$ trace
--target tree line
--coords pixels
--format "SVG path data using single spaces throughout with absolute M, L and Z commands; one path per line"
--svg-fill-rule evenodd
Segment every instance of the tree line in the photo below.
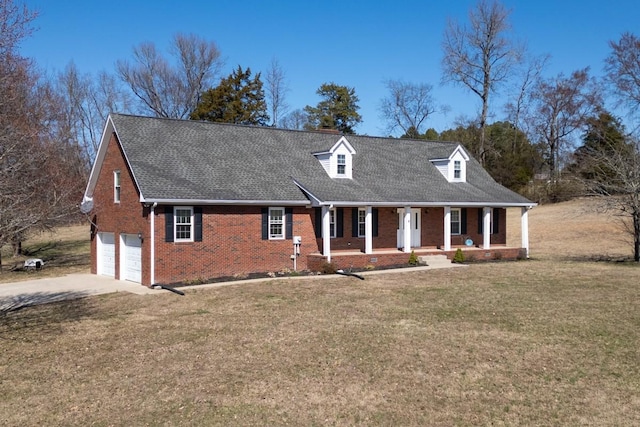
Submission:
M 332 129 L 351 135 L 361 121 L 356 88 L 327 81 L 317 89 L 320 103 L 292 109 L 287 103 L 288 83 L 286 72 L 275 58 L 263 74 L 238 65 L 224 77 L 224 61 L 216 43 L 193 34 L 176 34 L 167 53 L 159 51 L 153 42 L 145 42 L 133 47 L 131 57 L 117 62 L 114 70 L 91 74 L 83 73 L 72 63 L 52 75 L 41 74 L 34 60 L 20 56 L 19 44 L 32 33 L 37 14 L 13 0 L 0 0 L 0 91 L 0 245 L 19 242 L 27 232 L 53 226 L 73 216 L 97 150 L 105 120 L 110 111 L 162 117 L 311 130 Z M 631 191 L 640 170 L 633 169 L 639 152 L 637 127 L 630 130 L 605 105 L 605 93 L 613 94 L 617 103 L 611 107 L 625 110 L 636 121 L 640 95 L 640 39 L 632 33 L 623 33 L 619 40 L 611 41 L 603 79 L 591 77 L 589 67 L 546 77 L 547 55 L 535 56 L 517 42 L 510 23 L 510 12 L 498 1 L 480 0 L 463 22 L 449 21 L 442 37 L 442 84 L 458 85 L 480 101 L 477 116 L 458 119 L 451 128 L 438 132 L 428 125 L 432 114 L 450 110 L 434 98 L 432 84 L 391 79 L 384 82 L 387 92 L 379 104 L 380 121 L 392 137 L 461 142 L 498 182 L 537 201 L 558 201 L 576 193 L 616 195 L 618 200 Z M 640 260 L 640 199 L 618 207 L 618 212 L 630 215 L 637 230 L 636 251 Z M 497 91 L 507 96 L 501 120 L 491 121 Z

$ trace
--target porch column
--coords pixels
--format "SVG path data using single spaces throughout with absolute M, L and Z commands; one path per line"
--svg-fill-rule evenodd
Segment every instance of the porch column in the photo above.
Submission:
M 445 206 L 444 209 L 444 250 L 447 251 L 451 250 L 451 206 Z
M 331 241 L 330 230 L 330 207 L 325 205 L 326 206 L 322 206 L 322 229 L 323 251 L 323 255 L 327 257 L 327 262 L 331 262 L 331 254 L 330 245 Z
M 404 209 L 403 224 L 403 241 L 404 243 L 403 248 L 403 252 L 407 253 L 411 253 L 411 207 L 406 205 Z
M 491 208 L 487 207 L 483 207 L 483 249 L 490 249 L 491 224 Z
M 528 212 L 531 207 L 521 207 L 521 235 L 522 241 L 521 245 L 525 250 L 525 255 L 528 260 L 529 256 L 529 249 L 528 216 Z
M 372 206 L 366 206 L 365 223 L 365 254 L 373 254 L 373 221 Z

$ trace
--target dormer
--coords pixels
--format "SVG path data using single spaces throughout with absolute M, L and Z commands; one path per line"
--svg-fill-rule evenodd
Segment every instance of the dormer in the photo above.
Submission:
M 444 159 L 435 159 L 431 160 L 441 174 L 450 182 L 466 182 L 466 167 L 469 160 L 469 156 L 459 144 L 449 157 Z
M 328 175 L 332 178 L 343 178 L 352 179 L 353 157 L 356 153 L 354 149 L 343 135 L 328 151 L 314 153 L 314 156 L 318 159 Z

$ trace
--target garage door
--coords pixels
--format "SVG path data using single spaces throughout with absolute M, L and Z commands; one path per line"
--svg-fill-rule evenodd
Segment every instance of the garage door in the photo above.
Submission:
M 97 273 L 100 275 L 115 277 L 115 237 L 113 233 L 98 233 Z
M 123 263 L 123 270 L 122 279 L 139 283 L 141 283 L 141 241 L 137 235 L 123 235 L 124 250 Z

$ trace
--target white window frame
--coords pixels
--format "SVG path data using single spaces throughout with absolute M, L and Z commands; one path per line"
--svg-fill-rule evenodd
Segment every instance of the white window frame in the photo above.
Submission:
M 174 206 L 174 242 L 194 242 L 194 211 L 193 207 L 187 206 Z M 188 231 L 189 237 L 180 237 L 187 229 L 178 228 L 180 227 L 184 227 L 188 227 Z M 189 211 L 189 215 L 178 215 L 178 211 Z M 178 222 L 179 218 L 188 218 L 190 222 Z
M 460 208 L 452 208 L 450 212 L 450 217 L 451 235 L 461 235 L 461 223 L 462 219 L 461 210 Z M 454 224 L 457 224 L 457 232 L 455 231 Z M 454 220 L 454 213 L 456 217 L 457 215 L 457 220 Z
M 337 175 L 342 176 L 346 176 L 346 169 L 347 165 L 346 158 L 346 154 L 337 154 Z
M 121 199 L 121 174 L 120 170 L 116 170 L 113 172 L 114 186 L 114 203 L 120 203 Z
M 365 237 L 366 235 L 366 209 L 364 208 L 358 208 L 358 237 Z
M 335 239 L 336 235 L 336 217 L 337 213 L 335 208 L 333 208 L 329 210 L 330 216 L 330 237 Z
M 284 207 L 269 207 L 268 214 L 268 232 L 269 240 L 285 240 L 286 213 Z M 281 233 L 272 233 L 272 226 L 280 226 Z M 271 212 L 275 212 L 280 210 L 281 214 L 279 218 Z
M 460 160 L 454 160 L 453 165 L 453 179 L 456 180 L 461 180 L 462 178 L 462 165 Z

